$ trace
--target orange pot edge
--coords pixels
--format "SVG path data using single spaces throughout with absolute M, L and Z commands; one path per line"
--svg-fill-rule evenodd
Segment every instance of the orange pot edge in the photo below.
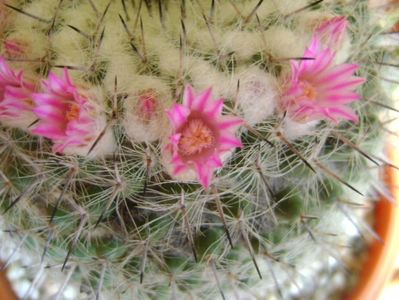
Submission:
M 362 268 L 358 282 L 353 291 L 348 295 L 343 298 L 347 300 L 377 300 L 383 289 L 393 274 L 395 266 L 396 260 L 399 254 L 399 203 L 394 204 L 383 197 L 377 203 L 375 207 L 375 224 L 374 229 L 384 242 L 382 243 L 376 240 L 370 246 L 368 257 Z M 386 167 L 385 172 L 385 179 L 388 187 L 395 200 L 399 201 L 399 171 L 391 167 Z M 394 163 L 399 166 L 399 152 L 392 145 L 388 150 L 389 156 Z
M 0 299 L 3 300 L 16 300 L 18 299 L 15 294 L 12 288 L 10 283 L 7 278 L 5 274 L 5 272 L 0 272 Z M 0 266 L 1 268 L 1 263 Z

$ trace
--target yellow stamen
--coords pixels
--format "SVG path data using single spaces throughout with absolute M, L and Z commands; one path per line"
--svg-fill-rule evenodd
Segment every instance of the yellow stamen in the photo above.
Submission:
M 198 154 L 202 151 L 212 146 L 214 142 L 214 138 L 212 130 L 202 121 L 198 119 L 196 119 L 189 121 L 189 124 L 183 129 L 181 137 L 179 143 L 179 149 L 182 155 L 191 155 Z
M 303 91 L 303 95 L 307 98 L 311 100 L 316 100 L 317 96 L 317 93 L 315 89 L 312 85 L 307 82 L 302 82 Z
M 78 119 L 80 112 L 80 108 L 77 104 L 73 103 L 71 104 L 70 104 L 66 113 L 66 115 L 65 115 L 67 120 L 70 121 Z

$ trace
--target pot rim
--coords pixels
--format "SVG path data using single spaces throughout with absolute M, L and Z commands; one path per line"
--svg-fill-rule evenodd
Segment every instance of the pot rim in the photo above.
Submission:
M 343 297 L 346 300 L 374 300 L 379 298 L 384 288 L 388 283 L 394 272 L 396 259 L 399 253 L 399 210 L 398 203 L 394 203 L 382 195 L 378 202 L 376 203 L 374 212 L 375 220 L 374 229 L 383 241 L 374 240 L 371 244 L 368 251 L 368 256 L 362 267 L 358 281 L 353 290 L 347 295 Z M 384 169 L 384 179 L 391 195 L 397 202 L 399 199 L 399 171 L 393 167 L 387 166 Z M 392 141 L 387 150 L 389 157 L 394 165 L 399 165 L 399 141 Z
M 5 300 L 16 300 L 18 299 L 4 271 L 1 271 L 0 274 L 0 299 Z M 2 267 L 2 264 L 0 264 L 0 267 Z

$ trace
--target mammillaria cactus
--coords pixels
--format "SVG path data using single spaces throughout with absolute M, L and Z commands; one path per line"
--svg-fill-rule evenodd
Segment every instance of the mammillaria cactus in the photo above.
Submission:
M 67 298 L 66 286 L 80 286 L 79 294 L 71 298 L 138 299 L 295 299 L 326 298 L 344 288 L 355 254 L 371 238 L 377 238 L 366 221 L 367 211 L 374 199 L 373 190 L 383 190 L 377 176 L 377 167 L 387 162 L 381 152 L 384 123 L 378 118 L 390 108 L 377 81 L 384 52 L 372 45 L 383 30 L 368 13 L 368 1 L 174 0 L 164 1 L 142 0 L 8 0 L 1 5 L 0 112 L 0 204 L 3 226 L 16 244 L 6 259 L 11 261 L 16 250 L 32 255 L 28 271 L 37 273 L 25 297 L 38 288 L 42 279 L 55 273 L 60 283 L 55 291 L 41 289 L 41 300 L 49 293 L 58 299 Z

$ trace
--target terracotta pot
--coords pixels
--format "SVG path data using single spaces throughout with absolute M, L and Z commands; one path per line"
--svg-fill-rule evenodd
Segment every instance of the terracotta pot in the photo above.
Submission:
M 3 300 L 16 300 L 18 299 L 15 294 L 11 286 L 6 277 L 4 272 L 0 272 L 0 299 Z M 0 267 L 2 266 L 0 263 Z
M 384 287 L 392 276 L 395 268 L 395 263 L 399 253 L 399 208 L 397 204 L 391 202 L 384 198 L 381 198 L 375 208 L 375 230 L 384 242 L 376 241 L 370 246 L 368 256 L 364 265 L 363 265 L 358 284 L 357 284 L 352 292 L 343 299 L 348 300 L 375 300 L 379 298 Z M 385 171 L 387 185 L 391 193 L 395 199 L 399 200 L 399 171 L 391 167 L 387 167 Z M 389 149 L 389 156 L 395 165 L 399 165 L 399 142 Z

